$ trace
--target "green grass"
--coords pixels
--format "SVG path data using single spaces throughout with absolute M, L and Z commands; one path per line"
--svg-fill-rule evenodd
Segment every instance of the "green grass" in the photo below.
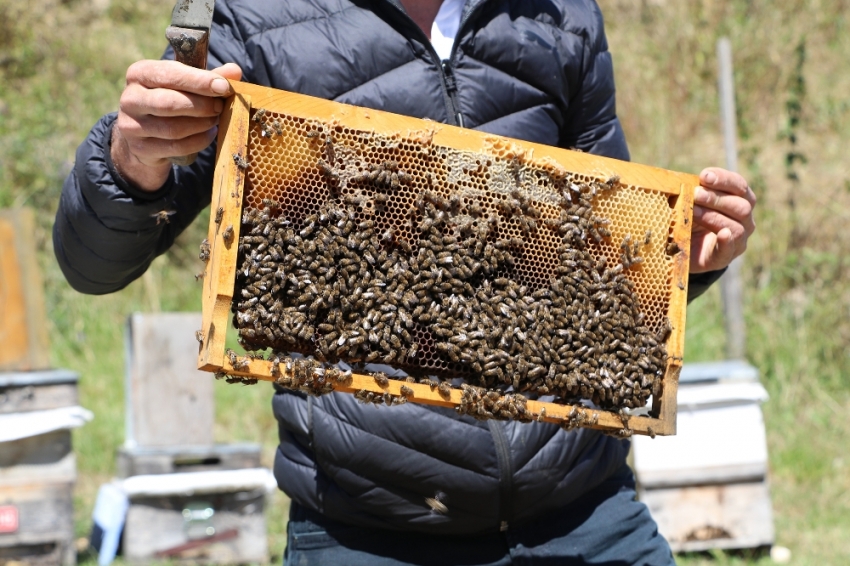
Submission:
M 601 0 L 617 76 L 618 107 L 635 161 L 691 172 L 724 161 L 716 94 L 715 39 L 728 34 L 733 44 L 740 138 L 740 167 L 759 196 L 756 235 L 752 238 L 744 268 L 748 360 L 758 368 L 771 399 L 764 406 L 770 458 L 770 480 L 778 544 L 791 548 L 794 565 L 840 565 L 850 562 L 850 425 L 850 293 L 845 228 L 850 222 L 850 173 L 845 152 L 850 142 L 850 33 L 850 5 L 844 0 L 794 0 L 777 4 L 744 0 L 676 2 L 669 0 Z M 74 433 L 80 479 L 76 491 L 77 534 L 87 535 L 96 488 L 114 473 L 114 451 L 123 440 L 123 328 L 129 312 L 199 310 L 197 248 L 208 218 L 201 218 L 144 277 L 119 293 L 101 297 L 82 296 L 69 289 L 53 259 L 50 232 L 62 181 L 72 165 L 76 146 L 101 114 L 116 109 L 126 67 L 140 57 L 159 57 L 171 5 L 150 0 L 50 0 L 38 3 L 8 0 L 0 4 L 0 206 L 31 206 L 40 213 L 36 239 L 45 282 L 53 365 L 79 371 L 81 403 L 96 413 L 96 420 Z M 216 383 L 217 441 L 258 441 L 264 448 L 264 465 L 270 465 L 276 441 L 268 386 L 236 387 Z M 693 361 L 722 359 L 724 342 L 719 293 L 716 287 L 688 309 L 686 360 Z M 268 511 L 270 550 L 277 557 L 284 551 L 287 501 L 276 493 Z M 677 557 L 685 565 L 768 564 L 768 558 L 723 552 Z

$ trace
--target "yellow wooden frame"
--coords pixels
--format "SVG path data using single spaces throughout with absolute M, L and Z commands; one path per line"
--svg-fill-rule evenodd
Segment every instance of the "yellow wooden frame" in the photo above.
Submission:
M 221 121 L 211 207 L 212 211 L 208 237 L 210 255 L 204 278 L 202 339 L 198 366 L 200 370 L 273 381 L 272 362 L 258 359 L 249 360 L 247 367 L 235 370 L 225 353 L 225 337 L 234 290 L 239 233 L 243 201 L 244 171 L 235 164 L 233 154 L 246 157 L 252 107 L 301 118 L 335 123 L 352 129 L 387 133 L 433 131 L 432 144 L 463 151 L 486 152 L 492 146 L 494 135 L 380 111 L 347 105 L 298 94 L 240 82 L 230 82 L 235 94 L 228 99 Z M 573 422 L 611 432 L 625 434 L 671 435 L 676 433 L 676 394 L 682 363 L 687 296 L 689 256 L 694 188 L 700 184 L 697 176 L 518 140 L 505 140 L 523 150 L 530 151 L 534 161 L 554 161 L 567 171 L 605 179 L 617 174 L 622 184 L 669 194 L 675 200 L 672 241 L 680 248 L 674 257 L 668 316 L 672 329 L 667 343 L 668 363 L 662 382 L 662 395 L 653 401 L 652 416 L 633 416 L 627 419 L 617 413 L 585 407 L 528 401 L 527 409 L 538 415 L 545 407 L 544 421 L 556 423 Z M 372 376 L 355 374 L 347 385 L 337 385 L 335 390 L 350 393 L 362 390 L 399 395 L 402 384 L 413 390 L 412 402 L 449 407 L 460 405 L 461 391 L 454 388 L 447 397 L 426 384 L 390 380 L 386 387 L 381 387 Z M 230 226 L 234 237 L 225 239 L 221 234 Z M 219 208 L 223 210 L 219 223 L 216 218 Z

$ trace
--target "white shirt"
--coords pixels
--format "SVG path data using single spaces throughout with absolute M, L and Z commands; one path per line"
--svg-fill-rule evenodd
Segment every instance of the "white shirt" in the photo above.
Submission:
M 431 42 L 441 60 L 449 59 L 454 42 L 460 23 L 463 8 L 465 0 L 443 0 L 431 29 Z

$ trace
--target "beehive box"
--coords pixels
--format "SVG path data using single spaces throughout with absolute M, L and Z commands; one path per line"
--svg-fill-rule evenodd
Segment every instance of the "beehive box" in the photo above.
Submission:
M 7 372 L 47 370 L 50 366 L 49 357 L 49 344 L 41 276 L 36 259 L 36 227 L 34 210 L 27 208 L 0 209 L 0 298 L 0 371 Z
M 363 403 L 392 404 L 409 401 L 451 407 L 475 417 L 549 421 L 567 428 L 587 426 L 622 435 L 675 433 L 676 390 L 683 350 L 689 249 L 695 176 L 589 155 L 242 83 L 232 83 L 236 92 L 222 118 L 208 238 L 201 245 L 200 258 L 206 262 L 199 367 L 234 382 L 272 381 L 313 394 L 340 391 L 355 394 Z M 225 348 L 225 331 L 233 323 L 249 356 L 241 356 Z M 407 374 L 397 379 L 359 369 L 369 364 L 387 364 Z M 355 372 L 335 369 L 337 360 L 350 363 Z
M 8 439 L 0 442 L 0 565 L 15 562 L 37 565 L 75 564 L 73 508 L 73 491 L 76 478 L 76 462 L 70 430 L 39 426 L 51 419 L 50 414 L 67 410 L 77 404 L 77 375 L 65 370 L 0 372 L 0 436 Z

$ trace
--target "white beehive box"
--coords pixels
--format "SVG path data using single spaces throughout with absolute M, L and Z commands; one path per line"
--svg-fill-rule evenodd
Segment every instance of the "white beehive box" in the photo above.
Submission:
M 681 373 L 678 400 L 677 436 L 652 439 L 640 436 L 634 439 L 634 467 L 639 486 L 639 497 L 646 504 L 674 551 L 695 551 L 713 548 L 752 548 L 772 544 L 774 535 L 771 505 L 767 479 L 768 464 L 765 428 L 760 404 L 767 399 L 767 393 L 758 380 L 758 371 L 744 362 L 724 362 L 685 365 Z
M 11 562 L 66 566 L 75 563 L 73 512 L 73 489 L 76 478 L 76 461 L 72 446 L 71 429 L 82 425 L 93 416 L 77 404 L 77 374 L 66 370 L 46 370 L 42 371 L 0 372 L 0 564 Z

